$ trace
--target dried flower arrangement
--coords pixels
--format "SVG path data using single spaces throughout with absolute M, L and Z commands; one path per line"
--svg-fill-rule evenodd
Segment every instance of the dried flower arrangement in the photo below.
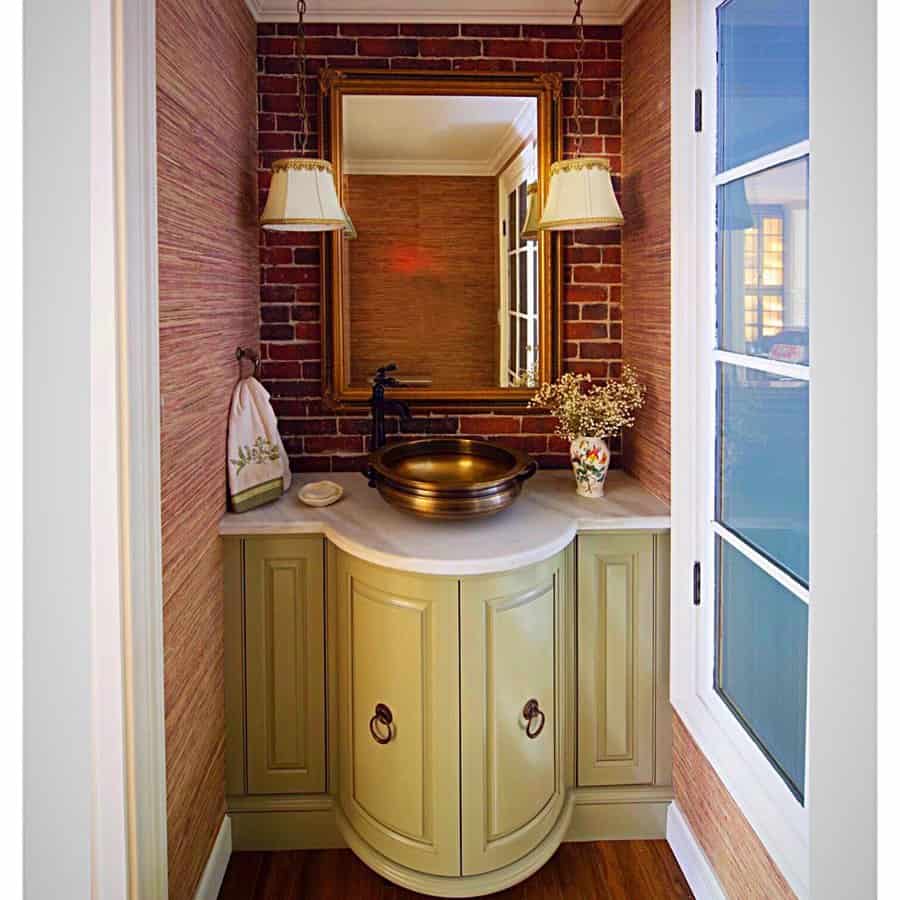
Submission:
M 569 440 L 579 437 L 592 437 L 609 438 L 619 435 L 623 429 L 634 425 L 636 411 L 644 404 L 645 387 L 638 382 L 635 370 L 625 365 L 620 380 L 611 380 L 605 384 L 594 383 L 589 374 L 564 373 L 556 382 L 543 384 L 529 402 L 529 406 L 548 409 L 558 420 L 555 434 Z

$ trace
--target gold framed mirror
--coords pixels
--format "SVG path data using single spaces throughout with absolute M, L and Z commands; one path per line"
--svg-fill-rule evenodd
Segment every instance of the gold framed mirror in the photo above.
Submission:
M 478 73 L 324 69 L 320 76 L 322 105 L 320 112 L 322 150 L 332 161 L 339 197 L 353 225 L 324 239 L 329 359 L 325 374 L 329 399 L 338 405 L 364 402 L 371 396 L 371 378 L 379 366 L 396 362 L 404 399 L 435 404 L 524 404 L 538 383 L 552 379 L 561 370 L 561 240 L 558 233 L 540 233 L 534 241 L 523 237 L 529 184 L 536 183 L 535 198 L 546 199 L 551 163 L 561 156 L 561 77 L 555 73 Z

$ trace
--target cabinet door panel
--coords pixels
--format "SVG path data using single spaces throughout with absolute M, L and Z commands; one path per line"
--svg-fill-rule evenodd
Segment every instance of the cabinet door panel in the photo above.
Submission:
M 583 785 L 623 785 L 652 783 L 654 775 L 653 721 L 654 717 L 654 537 L 648 534 L 597 534 L 578 537 L 578 784 Z
M 246 587 L 247 783 L 249 793 L 325 792 L 324 580 L 322 538 L 289 538 L 251 538 L 245 543 Z
M 464 579 L 461 588 L 461 672 L 463 775 L 463 875 L 488 872 L 521 858 L 541 840 L 555 823 L 564 796 L 562 732 L 565 715 L 563 657 L 564 623 L 563 597 L 564 593 L 563 555 L 509 575 Z M 523 710 L 529 700 L 536 699 L 544 718 L 541 732 L 529 739 Z
M 338 564 L 341 768 L 341 806 L 358 833 L 381 853 L 399 863 L 432 874 L 459 875 L 458 582 L 454 579 L 413 576 L 381 569 L 342 555 Z M 390 726 L 372 721 L 378 703 L 386 705 L 391 715 Z M 380 744 L 372 730 L 389 741 Z

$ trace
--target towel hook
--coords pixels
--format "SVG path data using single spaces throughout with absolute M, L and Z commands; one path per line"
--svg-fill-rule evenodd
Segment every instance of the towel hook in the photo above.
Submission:
M 245 359 L 250 360 L 253 364 L 253 373 L 254 377 L 258 377 L 260 368 L 260 358 L 259 354 L 255 349 L 248 347 L 242 347 L 238 346 L 236 350 L 236 359 L 240 362 Z

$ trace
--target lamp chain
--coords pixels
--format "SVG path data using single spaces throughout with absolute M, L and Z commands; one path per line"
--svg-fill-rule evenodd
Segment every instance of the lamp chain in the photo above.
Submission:
M 305 157 L 306 153 L 309 132 L 307 102 L 306 79 L 306 39 L 304 17 L 307 7 L 306 0 L 297 0 L 297 10 L 298 20 L 296 40 L 297 72 L 301 145 L 300 155 Z
M 573 17 L 572 24 L 577 27 L 575 74 L 574 113 L 576 128 L 575 149 L 574 154 L 576 158 L 581 155 L 583 136 L 583 83 L 585 43 L 584 18 L 582 7 L 583 0 L 575 0 L 575 12 Z

